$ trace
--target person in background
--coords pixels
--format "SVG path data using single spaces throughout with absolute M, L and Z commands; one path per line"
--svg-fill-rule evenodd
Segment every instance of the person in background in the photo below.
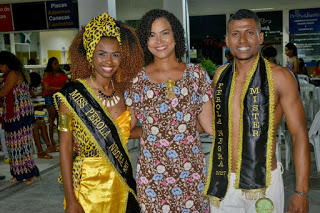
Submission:
M 71 70 L 73 81 L 65 85 L 62 90 L 54 95 L 56 106 L 59 113 L 60 162 L 65 194 L 66 212 L 104 212 L 108 213 L 119 212 L 138 213 L 140 210 L 136 193 L 136 183 L 134 179 L 130 158 L 126 147 L 131 129 L 136 126 L 131 125 L 132 116 L 126 106 L 123 94 L 125 89 L 130 86 L 131 81 L 141 69 L 143 65 L 143 53 L 139 41 L 132 28 L 120 22 L 116 23 L 112 17 L 104 13 L 90 20 L 85 28 L 77 34 L 70 47 Z M 73 142 L 74 138 L 80 147 L 80 155 L 76 157 L 73 163 Z
M 27 64 L 30 65 L 36 65 L 36 60 L 32 58 L 30 59 L 29 59 Z
M 225 51 L 225 56 L 227 60 L 224 64 L 225 65 L 231 62 L 234 58 L 230 51 L 230 48 L 227 48 Z
M 320 77 L 320 59 L 318 62 L 317 60 L 317 65 L 313 72 L 313 77 Z
M 262 56 L 268 60 L 270 62 L 274 63 L 278 65 L 280 65 L 278 61 L 276 60 L 277 52 L 276 48 L 273 47 L 275 46 L 270 45 L 266 45 L 262 47 L 261 52 Z
M 292 136 L 293 151 L 296 179 L 296 185 L 290 200 L 287 212 L 291 213 L 296 212 L 307 213 L 309 206 L 308 194 L 309 188 L 310 156 L 308 134 L 306 126 L 306 119 L 302 103 L 298 91 L 294 76 L 288 70 L 265 59 L 259 53 L 259 49 L 264 40 L 259 17 L 252 10 L 240 9 L 234 13 L 228 21 L 226 43 L 234 57 L 233 63 L 218 69 L 213 79 L 214 85 L 214 108 L 213 139 L 207 183 L 204 191 L 211 199 L 211 211 L 215 213 L 254 212 L 270 212 L 270 208 L 277 213 L 284 213 L 284 191 L 281 162 L 277 162 L 275 151 L 277 130 L 283 116 L 285 114 L 287 126 Z
M 305 65 L 305 63 L 303 59 L 302 58 L 298 58 L 299 64 L 298 74 L 300 74 L 305 75 L 309 77 L 307 69 Z
M 297 55 L 297 50 L 296 46 L 292 43 L 287 43 L 285 46 L 285 54 L 288 56 L 286 66 L 287 69 L 292 72 L 293 75 L 295 76 L 298 87 L 298 91 L 300 92 L 300 86 L 298 76 L 297 76 L 299 68 L 298 56 Z
M 5 134 L 3 122 L 3 113 L 4 109 L 2 106 L 0 109 L 0 134 L 1 144 L 1 148 L 4 154 L 4 161 L 5 163 L 9 163 L 9 161 L 10 161 L 8 152 L 5 139 Z
M 57 114 L 54 106 L 53 95 L 55 93 L 59 91 L 64 85 L 69 80 L 67 76 L 60 68 L 58 59 L 54 57 L 51 57 L 48 62 L 43 76 L 43 80 L 45 96 L 45 104 L 47 108 L 49 116 L 48 120 L 49 124 L 49 135 L 51 143 L 51 144 L 56 147 L 59 145 L 54 141 L 53 136 L 54 128 L 54 124 L 56 117 Z
M 46 153 L 58 152 L 59 151 L 55 146 L 50 143 L 50 140 L 48 135 L 47 126 L 43 118 L 39 117 L 37 117 L 34 124 L 33 135 L 34 139 L 37 149 L 37 157 L 39 158 L 46 159 L 50 159 L 53 157 L 50 155 Z M 42 80 L 40 74 L 35 72 L 31 72 L 30 75 L 31 84 L 30 85 L 30 93 L 32 98 L 43 97 L 44 97 L 44 90 Z M 43 106 L 41 105 L 39 106 L 35 106 L 35 113 L 46 113 L 43 111 Z M 46 152 L 42 149 L 41 143 L 41 139 L 40 139 L 41 135 L 43 139 L 47 147 Z M 39 130 L 41 132 L 40 136 Z
M 290 71 L 295 75 L 299 74 L 298 73 L 299 68 L 299 64 L 297 54 L 297 50 L 296 46 L 292 43 L 287 43 L 285 46 L 285 53 L 288 57 L 287 59 L 286 68 Z
M 9 155 L 7 150 L 5 138 L 5 134 L 3 122 L 3 116 L 4 108 L 2 107 L 3 105 L 2 101 L 0 99 L 0 134 L 1 144 L 1 148 L 4 154 L 4 161 L 5 163 L 9 163 Z M 3 81 L 4 83 L 3 73 L 1 73 L 2 75 L 0 77 L 0 85 Z
M 210 207 L 208 201 L 203 194 L 203 190 L 206 176 L 206 170 L 204 154 L 201 145 L 199 133 L 196 128 L 198 122 L 207 133 L 212 134 L 212 101 L 212 87 L 210 77 L 201 65 L 183 63 L 182 58 L 186 50 L 183 27 L 178 18 L 168 11 L 155 9 L 146 13 L 141 19 L 138 25 L 137 32 L 144 52 L 145 66 L 134 80 L 130 90 L 125 93 L 126 103 L 133 115 L 135 115 L 134 122 L 138 119 L 142 122 L 143 133 L 140 140 L 141 150 L 137 165 L 137 190 L 142 212 L 193 212 L 197 211 L 208 212 Z
M 10 160 L 10 171 L 13 178 L 9 181 L 12 183 L 25 180 L 25 184 L 29 185 L 35 181 L 35 177 L 39 176 L 39 171 L 33 160 L 32 152 L 33 134 L 34 114 L 34 110 L 29 90 L 30 81 L 29 76 L 25 71 L 21 61 L 12 53 L 5 51 L 0 51 L 0 70 L 5 74 L 5 80 L 0 93 L 0 98 L 3 98 L 4 110 L 4 118 L 5 138 Z

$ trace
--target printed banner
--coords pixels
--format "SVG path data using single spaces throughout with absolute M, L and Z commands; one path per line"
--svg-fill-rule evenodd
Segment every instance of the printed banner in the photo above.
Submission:
M 47 16 L 48 25 L 49 29 L 60 28 L 74 28 L 75 26 L 74 19 L 72 11 L 72 2 L 71 0 L 67 0 L 65 1 L 48 1 L 46 2 Z
M 257 12 L 257 14 L 260 20 L 261 24 L 261 29 L 264 34 L 264 44 L 282 44 L 282 30 L 283 26 L 282 19 L 282 11 L 271 11 L 269 12 Z
M 313 33 L 320 32 L 320 8 L 315 8 L 311 9 L 306 9 L 290 10 L 289 13 L 289 28 L 290 34 L 307 33 Z
M 11 12 L 11 8 L 10 4 L 2 4 L 4 5 L 0 5 L 0 32 L 2 32 L 13 31 L 12 18 Z
M 290 42 L 294 43 L 296 45 L 298 53 L 298 57 L 299 57 L 303 58 L 305 62 L 315 62 L 319 60 L 320 60 L 320 32 L 316 32 L 318 33 L 306 33 L 290 34 Z

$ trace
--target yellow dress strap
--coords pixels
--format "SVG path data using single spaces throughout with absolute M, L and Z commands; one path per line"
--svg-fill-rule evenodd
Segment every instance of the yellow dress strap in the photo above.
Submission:
M 123 142 L 125 142 L 124 146 L 126 146 L 128 142 L 128 140 L 131 134 L 130 129 L 131 131 L 131 114 L 129 110 L 128 109 L 124 111 L 115 121 L 118 125 L 120 128 L 122 132 L 121 132 L 123 137 L 125 141 Z

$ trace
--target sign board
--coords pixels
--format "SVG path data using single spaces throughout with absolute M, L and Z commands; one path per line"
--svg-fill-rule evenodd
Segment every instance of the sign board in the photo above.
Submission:
M 195 49 L 190 49 L 190 58 L 197 58 L 197 50 Z
M 12 18 L 11 12 L 11 8 L 10 4 L 2 4 L 4 5 L 0 5 L 0 32 L 2 32 L 13 31 Z
M 46 16 L 45 11 L 45 6 L 44 2 L 32 2 L 28 3 L 16 3 L 11 5 L 12 9 L 14 28 L 15 31 L 42 30 L 47 28 Z
M 224 39 L 226 32 L 226 15 L 207 15 L 205 16 L 190 16 L 190 35 L 191 39 L 214 39 L 218 38 L 222 40 L 224 40 Z
M 294 43 L 296 45 L 298 53 L 298 57 L 299 57 L 303 58 L 305 62 L 314 62 L 320 60 L 320 32 L 317 32 L 313 33 L 308 33 L 290 34 L 290 42 Z
M 257 12 L 257 14 L 260 20 L 261 24 L 261 29 L 264 34 L 264 44 L 282 44 L 282 30 L 283 26 L 282 19 L 282 11 L 270 11 L 268 12 Z
M 289 30 L 291 34 L 304 33 L 311 33 L 320 32 L 320 8 L 314 8 L 310 9 L 304 9 L 290 10 L 289 13 Z
M 320 8 L 313 8 L 309 9 L 305 9 L 289 10 L 289 21 L 290 41 L 296 45 L 298 50 L 298 57 L 302 57 L 305 62 L 314 62 L 320 59 Z
M 49 29 L 60 28 L 70 28 L 75 27 L 74 19 L 73 14 L 72 1 L 70 0 L 66 0 L 68 1 L 48 1 L 46 2 L 47 16 L 48 25 Z

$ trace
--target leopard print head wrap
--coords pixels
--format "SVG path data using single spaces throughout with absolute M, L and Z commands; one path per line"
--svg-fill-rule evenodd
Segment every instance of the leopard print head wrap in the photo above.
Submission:
M 111 16 L 106 13 L 104 13 L 94 18 L 86 25 L 84 34 L 83 35 L 83 45 L 86 51 L 86 57 L 89 63 L 92 64 L 92 60 L 94 49 L 95 51 L 96 46 L 103 36 L 110 37 L 115 37 L 119 43 L 119 44 L 121 48 L 120 28 L 116 26 L 116 22 L 115 21 Z

